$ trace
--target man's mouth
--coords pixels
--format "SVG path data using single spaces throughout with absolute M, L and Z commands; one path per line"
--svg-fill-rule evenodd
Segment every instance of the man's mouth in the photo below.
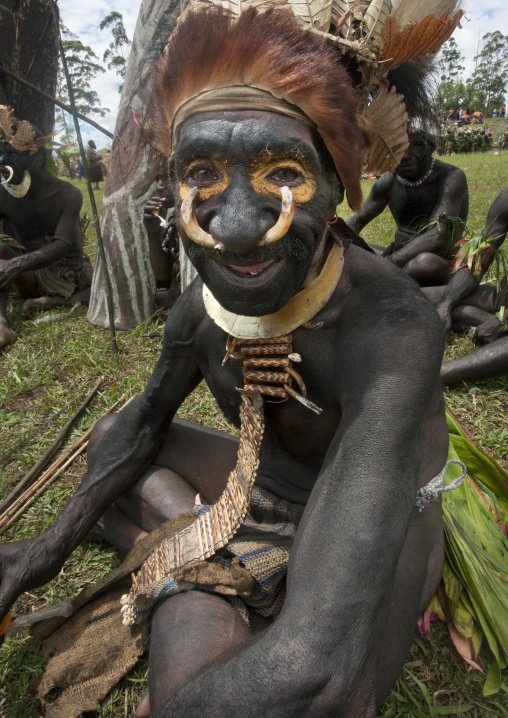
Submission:
M 266 289 L 275 278 L 281 267 L 285 262 L 286 258 L 273 258 L 263 262 L 243 265 L 229 263 L 225 263 L 212 261 L 213 265 L 223 279 L 229 284 L 241 286 L 245 289 Z
M 264 262 L 249 265 L 245 266 L 235 265 L 231 264 L 225 265 L 228 269 L 242 277 L 256 276 L 262 273 L 276 261 L 275 259 L 271 259 Z

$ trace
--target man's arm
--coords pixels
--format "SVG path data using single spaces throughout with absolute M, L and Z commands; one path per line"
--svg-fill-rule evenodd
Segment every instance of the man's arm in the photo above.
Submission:
M 64 193 L 63 197 L 57 199 L 63 206 L 62 213 L 53 233 L 55 239 L 41 249 L 21 255 L 9 260 L 0 260 L 0 290 L 5 289 L 18 278 L 21 273 L 28 271 L 33 271 L 50 265 L 71 253 L 78 254 L 82 251 L 79 220 L 83 199 L 81 192 L 68 183 L 60 182 L 64 186 L 59 187 L 59 191 Z M 51 194 L 47 200 L 51 201 Z
M 446 222 L 441 221 L 435 224 L 428 230 L 410 241 L 400 249 L 387 256 L 387 259 L 397 266 L 402 267 L 421 253 L 426 252 L 437 254 L 441 254 L 446 246 L 448 227 Z M 468 196 L 468 190 L 466 178 L 464 172 L 458 168 L 453 171 L 447 173 L 438 190 L 438 199 L 430 219 L 436 219 L 444 214 L 448 217 L 459 217 L 462 211 L 464 198 Z
M 374 183 L 368 198 L 362 206 L 361 211 L 347 220 L 346 223 L 357 235 L 360 235 L 361 230 L 376 217 L 384 211 L 388 204 L 390 187 L 393 181 L 393 175 L 386 173 Z
M 283 612 L 263 638 L 227 663 L 196 678 L 168 702 L 157 718 L 180 718 L 203 714 L 251 717 L 268 715 L 277 718 L 296 715 L 331 716 L 375 716 L 376 675 L 381 651 L 381 640 L 393 594 L 396 569 L 412 518 L 419 478 L 429 479 L 442 468 L 446 458 L 447 436 L 443 410 L 439 425 L 443 441 L 434 443 L 432 460 L 426 462 L 422 440 L 424 419 L 435 394 L 442 354 L 442 334 L 436 314 L 423 297 L 418 302 L 419 327 L 409 317 L 404 326 L 394 320 L 396 306 L 385 314 L 386 291 L 376 296 L 376 321 L 358 306 L 337 347 L 337 362 L 343 377 L 338 393 L 343 416 L 300 524 L 288 567 L 286 603 Z M 405 646 L 409 649 L 419 608 L 414 599 L 404 612 Z M 422 586 L 428 561 L 419 553 L 418 559 L 423 565 Z
M 0 621 L 17 597 L 23 592 L 44 584 L 56 576 L 66 559 L 85 537 L 94 524 L 118 496 L 130 488 L 140 477 L 159 449 L 173 416 L 182 402 L 202 379 L 193 348 L 193 340 L 196 323 L 192 321 L 192 302 L 188 301 L 175 304 L 166 327 L 162 354 L 144 392 L 126 407 L 101 442 L 91 466 L 77 492 L 70 500 L 54 524 L 37 538 L 4 545 L 0 549 Z
M 491 206 L 488 213 L 485 227 L 482 233 L 488 239 L 493 240 L 488 248 L 481 253 L 481 269 L 479 274 L 473 275 L 466 266 L 454 273 L 446 288 L 445 293 L 436 308 L 443 322 L 446 332 L 451 328 L 451 314 L 453 307 L 459 304 L 461 300 L 473 293 L 478 287 L 483 277 L 490 267 L 496 250 L 504 243 L 508 229 L 508 188 L 500 193 Z

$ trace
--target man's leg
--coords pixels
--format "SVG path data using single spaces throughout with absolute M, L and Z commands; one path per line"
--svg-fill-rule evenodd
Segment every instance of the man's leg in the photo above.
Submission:
M 89 280 L 89 286 L 75 293 L 67 298 L 58 295 L 52 296 L 47 295 L 29 298 L 24 301 L 22 308 L 22 316 L 27 317 L 30 313 L 36 309 L 41 309 L 46 310 L 58 307 L 71 307 L 76 304 L 85 305 L 89 305 L 92 278 L 94 270 L 90 267 L 86 267 L 87 280 Z
M 17 339 L 16 333 L 8 326 L 7 319 L 7 311 L 8 291 L 0 291 L 0 349 L 4 348 Z
M 427 252 L 423 252 L 408 262 L 402 269 L 406 273 L 421 285 L 442 285 L 448 282 L 450 270 L 448 262 L 438 255 Z
M 7 305 L 9 289 L 0 291 L 0 349 L 8 345 L 17 339 L 16 333 L 8 326 L 7 319 Z M 29 271 L 22 273 L 13 284 L 19 293 L 24 297 L 28 297 L 35 296 L 37 292 L 37 284 L 34 272 Z M 0 259 L 5 260 L 12 260 L 18 255 L 8 246 L 4 242 L 0 241 Z
M 151 638 L 149 657 L 149 690 L 151 715 L 156 716 L 170 698 L 188 682 L 211 667 L 232 658 L 235 654 L 251 645 L 253 641 L 249 628 L 238 612 L 225 600 L 218 596 L 197 591 L 190 591 L 172 597 L 160 603 L 155 610 L 152 617 Z
M 155 610 L 152 623 L 152 640 L 150 650 L 150 705 L 153 716 L 157 715 L 167 701 L 187 683 L 205 671 L 227 661 L 240 652 L 247 649 L 259 636 L 252 637 L 232 608 L 219 597 L 194 591 L 169 598 Z M 366 667 L 368 682 L 375 686 L 375 701 L 365 702 L 365 682 L 351 690 L 351 700 L 346 715 L 350 718 L 362 718 L 372 715 L 386 698 L 401 670 L 414 637 L 417 619 L 436 590 L 442 575 L 444 559 L 444 544 L 440 503 L 426 507 L 422 513 L 415 512 L 398 565 L 387 609 L 385 628 L 380 640 L 381 647 L 378 662 Z M 313 704 L 317 714 L 332 715 L 341 676 L 337 673 L 337 687 L 332 680 L 318 703 Z
M 188 421 L 176 419 L 170 427 L 167 438 L 154 462 L 137 483 L 108 509 L 89 536 L 93 539 L 107 539 L 125 554 L 150 531 L 162 523 L 192 509 L 198 492 L 204 502 L 213 502 L 218 499 L 236 462 L 238 439 L 225 433 L 205 428 Z M 137 716 L 141 718 L 156 714 L 173 693 L 228 651 L 227 655 L 243 646 L 250 640 L 250 631 L 236 610 L 224 600 L 216 596 L 194 591 L 174 596 L 161 603 L 154 612 L 150 653 L 150 700 L 145 693 L 138 707 Z M 99 445 L 116 419 L 115 415 L 109 415 L 97 422 L 88 445 L 88 463 L 92 461 Z
M 141 478 L 129 491 L 122 495 L 104 515 L 90 534 L 90 539 L 106 539 L 126 554 L 145 534 L 165 522 L 193 508 L 198 492 L 203 503 L 213 503 L 218 499 L 226 484 L 229 473 L 235 467 L 238 444 L 238 439 L 223 432 L 205 428 L 188 421 L 175 419 L 171 425 L 165 442 L 152 464 Z M 97 448 L 109 428 L 116 419 L 115 415 L 109 415 L 98 422 L 91 435 L 88 450 L 88 463 L 92 461 Z
M 498 318 L 494 315 L 479 308 L 468 304 L 460 304 L 452 310 L 452 320 L 454 329 L 465 330 L 475 327 L 474 339 L 475 343 L 481 345 L 492 342 L 499 337 L 500 324 Z

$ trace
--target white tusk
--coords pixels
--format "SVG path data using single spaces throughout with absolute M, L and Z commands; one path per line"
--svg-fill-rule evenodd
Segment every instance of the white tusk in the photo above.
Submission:
M 274 226 L 266 232 L 258 246 L 263 246 L 274 242 L 282 238 L 287 233 L 292 222 L 295 210 L 295 202 L 291 191 L 288 187 L 284 186 L 281 189 L 282 201 L 281 212 L 278 220 Z
M 198 187 L 193 187 L 186 195 L 181 205 L 180 216 L 183 228 L 188 237 L 194 242 L 200 245 L 208 248 L 224 250 L 225 248 L 221 242 L 216 242 L 212 236 L 201 228 L 196 218 L 194 206 L 194 200 L 198 192 Z
M 12 178 L 14 173 L 13 169 L 10 166 L 6 165 L 3 168 L 8 170 L 10 174 L 9 175 L 7 179 L 2 179 L 0 182 L 0 184 L 8 184 Z

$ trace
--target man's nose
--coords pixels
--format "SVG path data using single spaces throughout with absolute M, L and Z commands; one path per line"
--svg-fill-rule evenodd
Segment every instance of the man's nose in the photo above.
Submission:
M 198 221 L 202 228 L 209 232 L 215 241 L 222 244 L 224 248 L 237 253 L 247 253 L 256 247 L 263 238 L 265 234 L 276 222 L 280 211 L 280 202 L 276 198 L 266 197 L 255 192 L 246 177 L 233 179 L 227 188 L 219 195 L 198 207 L 196 214 Z

